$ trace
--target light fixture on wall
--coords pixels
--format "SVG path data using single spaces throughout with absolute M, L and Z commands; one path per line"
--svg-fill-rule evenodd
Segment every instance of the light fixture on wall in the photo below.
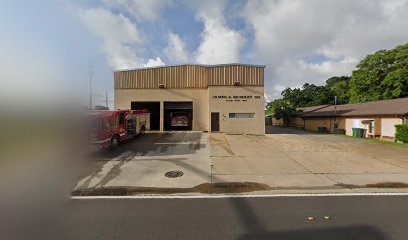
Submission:
M 158 84 L 159 88 L 163 89 L 161 88 L 165 88 L 164 84 L 160 83 L 159 82 L 159 86 Z
M 240 81 L 238 80 L 237 79 L 234 83 L 235 86 L 240 86 Z

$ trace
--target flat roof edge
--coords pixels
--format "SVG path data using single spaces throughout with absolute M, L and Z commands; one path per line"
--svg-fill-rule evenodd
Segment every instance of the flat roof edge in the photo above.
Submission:
M 124 69 L 116 69 L 112 71 L 115 72 L 119 72 L 130 71 L 139 70 L 150 69 L 165 68 L 170 67 L 189 66 L 198 66 L 210 68 L 214 67 L 231 66 L 245 66 L 262 68 L 266 68 L 266 65 L 247 64 L 241 63 L 231 63 L 227 64 L 216 64 L 212 65 L 206 64 L 184 64 L 168 65 L 149 67 L 136 68 Z

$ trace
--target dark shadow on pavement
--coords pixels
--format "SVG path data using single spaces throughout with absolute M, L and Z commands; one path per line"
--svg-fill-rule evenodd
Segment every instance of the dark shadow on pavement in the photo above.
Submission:
M 266 125 L 265 128 L 265 133 L 268 134 L 293 134 L 302 135 L 319 134 L 300 129 L 291 127 L 286 127 L 278 126 Z
M 385 235 L 378 228 L 367 225 L 360 225 L 345 227 L 325 227 L 317 228 L 319 227 L 304 229 L 298 229 L 283 231 L 271 231 L 266 225 L 256 214 L 249 204 L 247 199 L 243 198 L 231 198 L 231 203 L 237 214 L 237 216 L 242 224 L 242 228 L 245 232 L 242 236 L 238 237 L 239 240 L 260 239 L 298 240 L 308 239 L 319 240 L 350 240 L 354 239 L 363 240 L 383 240 L 387 239 Z
M 291 240 L 307 240 L 311 239 L 316 240 L 384 240 L 388 239 L 380 230 L 372 226 L 364 225 L 357 225 L 359 226 L 341 227 L 319 228 L 304 229 L 300 229 L 284 231 L 277 231 L 252 233 L 246 234 L 238 238 L 239 240 L 260 239 L 268 239 Z
M 110 159 L 126 151 L 132 151 L 137 156 L 151 156 L 174 155 L 195 154 L 196 151 L 207 146 L 204 144 L 200 144 L 200 140 L 202 136 L 202 132 L 191 132 L 187 133 L 183 132 L 165 132 L 163 133 L 147 133 L 141 138 L 136 138 L 127 140 L 121 143 L 117 149 L 113 150 L 105 150 L 89 155 L 89 159 L 92 160 Z

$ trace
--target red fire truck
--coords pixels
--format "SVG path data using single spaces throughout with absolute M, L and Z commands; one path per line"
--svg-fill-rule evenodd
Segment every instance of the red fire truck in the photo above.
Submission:
M 188 127 L 190 123 L 189 124 L 189 119 L 191 118 L 190 114 L 187 112 L 174 112 L 170 113 L 171 122 L 171 126 L 174 127 Z
M 150 112 L 146 110 L 117 110 L 115 111 L 97 110 L 87 112 L 87 128 L 89 132 L 89 137 L 90 151 L 92 152 L 109 147 L 113 148 L 117 148 L 117 147 L 121 141 L 137 136 L 141 136 L 148 130 L 150 130 Z

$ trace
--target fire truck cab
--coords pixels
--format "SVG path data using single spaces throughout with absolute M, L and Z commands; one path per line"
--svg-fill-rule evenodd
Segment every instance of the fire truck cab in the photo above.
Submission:
M 114 111 L 97 110 L 93 111 L 89 111 L 87 116 L 89 136 L 90 150 L 91 152 L 110 147 L 116 149 L 120 142 L 136 136 L 143 136 L 144 132 L 150 129 L 150 112 L 146 110 L 120 110 Z

